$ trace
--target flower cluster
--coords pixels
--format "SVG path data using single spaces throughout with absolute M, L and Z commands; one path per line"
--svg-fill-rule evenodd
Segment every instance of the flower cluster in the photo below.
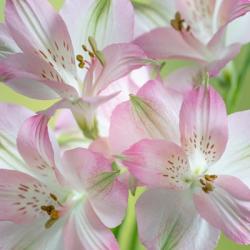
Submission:
M 18 93 L 34 99 L 53 101 L 53 106 L 35 113 L 19 105 L 0 103 L 0 250 L 46 249 L 51 250 L 119 250 L 119 244 L 111 229 L 120 225 L 125 217 L 129 199 L 139 189 L 141 193 L 135 206 L 139 239 L 146 249 L 205 250 L 215 249 L 221 232 L 238 244 L 250 244 L 250 111 L 242 111 L 228 115 L 227 104 L 219 93 L 210 83 L 211 78 L 215 79 L 225 70 L 230 71 L 230 63 L 240 51 L 241 47 L 250 41 L 250 0 L 66 0 L 58 13 L 47 0 L 6 0 L 5 21 L 0 26 L 0 80 Z M 186 61 L 185 65 L 165 76 L 164 69 L 172 59 Z

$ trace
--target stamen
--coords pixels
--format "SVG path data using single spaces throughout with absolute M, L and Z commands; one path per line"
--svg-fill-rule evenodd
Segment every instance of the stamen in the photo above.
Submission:
M 202 190 L 206 193 L 212 192 L 214 190 L 214 186 L 213 183 L 217 178 L 217 176 L 215 175 L 205 175 L 203 179 L 202 177 L 200 180 L 200 182 L 202 186 Z
M 189 24 L 188 26 L 185 21 L 186 20 L 182 18 L 180 12 L 176 12 L 174 20 L 173 18 L 170 23 L 171 23 L 171 25 L 175 30 L 180 32 L 183 31 L 184 28 L 186 31 L 190 31 L 191 28 Z

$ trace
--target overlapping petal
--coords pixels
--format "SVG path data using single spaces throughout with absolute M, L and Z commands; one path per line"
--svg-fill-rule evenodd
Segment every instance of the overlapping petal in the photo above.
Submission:
M 182 105 L 180 113 L 180 128 L 182 145 L 188 154 L 193 167 L 206 167 L 220 158 L 225 149 L 228 138 L 227 115 L 225 105 L 222 99 L 216 91 L 211 87 L 200 87 L 193 90 L 188 93 Z
M 237 178 L 230 176 L 225 176 L 221 175 L 215 183 L 215 187 L 214 191 L 209 194 L 202 191 L 194 196 L 194 201 L 197 209 L 201 216 L 207 220 L 210 224 L 217 228 L 221 230 L 230 238 L 236 242 L 242 244 L 249 244 L 250 240 L 250 233 L 249 229 L 250 223 L 250 207 L 249 203 L 250 199 L 250 189 Z

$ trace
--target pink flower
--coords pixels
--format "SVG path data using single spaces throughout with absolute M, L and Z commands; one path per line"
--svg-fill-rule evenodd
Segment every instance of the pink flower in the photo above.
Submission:
M 17 147 L 26 168 L 22 166 L 22 171 L 18 170 L 0 169 L 0 230 L 1 236 L 0 249 L 22 249 L 30 247 L 36 249 L 41 246 L 50 249 L 118 249 L 118 245 L 113 235 L 107 228 L 118 226 L 123 218 L 127 204 L 127 188 L 117 179 L 119 172 L 113 169 L 109 161 L 99 154 L 86 149 L 80 148 L 66 151 L 61 158 L 57 146 L 47 128 L 47 118 L 40 114 L 27 119 L 22 126 L 17 137 Z M 9 125 L 14 126 L 10 121 L 14 122 L 17 114 L 9 113 Z M 1 105 L 1 111 L 6 107 Z M 9 111 L 13 110 L 12 106 Z
M 125 76 L 131 71 L 143 65 L 144 54 L 138 46 L 128 43 L 133 37 L 133 20 L 129 21 L 132 11 L 131 4 L 124 0 L 114 1 L 108 6 L 105 2 L 102 8 L 94 1 L 75 0 L 66 2 L 61 14 L 56 13 L 47 1 L 40 1 L 28 0 L 23 1 L 10 0 L 6 2 L 6 28 L 11 37 L 23 53 L 14 53 L 0 61 L 0 69 L 1 79 L 18 92 L 35 99 L 62 99 L 57 105 L 50 110 L 50 114 L 54 112 L 54 109 L 65 108 L 71 109 L 79 125 L 88 137 L 93 138 L 97 136 L 98 130 L 95 118 L 95 111 L 97 107 L 114 97 L 118 92 L 102 95 L 102 91 L 111 83 Z M 106 12 L 100 15 L 102 11 Z M 97 42 L 91 36 L 95 37 Z
M 250 114 L 248 110 L 227 116 L 224 103 L 220 96 L 210 87 L 203 86 L 192 90 L 186 95 L 179 113 L 179 120 L 168 121 L 165 125 L 163 118 L 158 128 L 170 127 L 180 128 L 179 132 L 176 137 L 170 140 L 163 135 L 149 139 L 144 139 L 136 143 L 123 153 L 124 163 L 135 177 L 150 188 L 140 198 L 137 204 L 137 219 L 140 237 L 145 246 L 149 249 L 159 249 L 163 248 L 180 249 L 186 248 L 191 249 L 211 249 L 215 247 L 220 231 L 224 232 L 228 237 L 240 244 L 250 244 L 250 198 L 249 145 L 250 132 L 249 134 Z M 158 101 L 158 113 L 164 117 L 162 107 Z M 171 111 L 166 105 L 166 113 Z M 153 103 L 156 108 L 157 103 Z
M 199 65 L 204 67 L 209 71 L 211 75 L 216 75 L 229 61 L 233 59 L 240 49 L 241 45 L 249 41 L 250 38 L 247 33 L 249 20 L 249 14 L 247 17 L 247 23 L 244 19 L 238 18 L 246 14 L 250 9 L 250 2 L 249 0 L 197 1 L 191 0 L 189 1 L 175 0 L 175 13 L 172 13 L 172 18 L 169 22 L 169 27 L 161 28 L 157 28 L 148 33 L 142 35 L 135 40 L 135 44 L 139 45 L 146 53 L 150 57 L 156 59 L 166 59 L 173 58 L 190 60 L 195 62 Z M 236 27 L 241 30 L 245 30 L 244 35 L 238 36 L 238 32 L 234 30 Z M 171 5 L 168 11 L 174 9 Z

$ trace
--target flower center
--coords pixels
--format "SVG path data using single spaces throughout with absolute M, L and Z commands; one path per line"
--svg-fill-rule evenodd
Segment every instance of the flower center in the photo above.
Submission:
M 199 179 L 201 186 L 202 184 L 202 190 L 206 193 L 212 192 L 214 190 L 214 186 L 213 183 L 217 178 L 217 176 L 215 175 L 204 175 L 201 179 L 200 177 L 200 181 Z
M 76 59 L 78 62 L 78 66 L 81 70 L 82 69 L 84 68 L 88 70 L 90 65 L 91 65 L 91 61 L 95 58 L 97 58 L 102 65 L 103 67 L 105 63 L 105 59 L 103 53 L 99 50 L 98 50 L 96 42 L 94 38 L 93 37 L 89 37 L 88 39 L 91 49 L 87 49 L 89 48 L 85 45 L 82 45 L 82 47 L 83 51 L 87 54 L 90 60 L 90 61 L 85 59 L 83 55 L 80 54 L 76 55 Z
M 56 209 L 54 205 L 42 205 L 41 208 L 42 211 L 47 213 L 48 214 L 50 218 L 49 219 L 45 224 L 45 228 L 47 229 L 51 227 L 60 217 L 60 211 Z M 51 199 L 59 205 L 59 207 L 63 207 L 63 206 L 58 200 L 57 196 L 51 193 L 50 196 Z

